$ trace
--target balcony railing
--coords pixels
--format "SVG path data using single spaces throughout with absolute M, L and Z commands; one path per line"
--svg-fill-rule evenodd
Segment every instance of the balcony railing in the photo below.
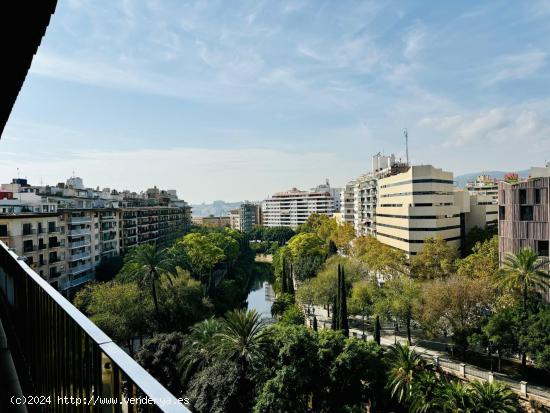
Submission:
M 21 356 L 14 357 L 19 374 L 29 376 L 33 384 L 31 393 L 51 398 L 51 404 L 45 410 L 53 412 L 63 411 L 126 412 L 158 412 L 191 413 L 174 396 L 152 377 L 102 331 L 43 279 L 20 260 L 0 241 L 0 299 L 4 300 L 6 312 L 2 312 L 2 318 L 7 317 L 3 325 L 11 328 L 10 333 L 15 339 L 10 342 L 10 351 Z M 93 397 L 96 401 L 100 398 L 112 398 L 116 403 L 100 406 L 82 406 Z M 80 400 L 82 404 L 78 407 L 60 402 L 65 397 Z M 131 403 L 138 397 L 142 400 L 140 404 Z
M 83 235 L 90 234 L 91 230 L 88 228 L 84 228 L 82 229 L 69 229 L 68 234 L 71 236 L 78 236 Z
M 86 240 L 82 241 L 74 242 L 68 244 L 69 248 L 71 249 L 78 248 L 91 245 L 91 240 Z
M 91 222 L 91 217 L 87 216 L 82 216 L 84 217 L 69 217 L 69 222 L 73 224 L 83 223 L 87 223 Z
M 82 264 L 80 265 L 72 267 L 69 267 L 67 273 L 71 275 L 75 275 L 91 269 L 93 265 L 89 264 Z
M 77 261 L 75 260 L 90 258 L 91 254 L 91 252 L 87 251 L 89 252 L 83 252 L 75 254 L 71 254 L 69 257 L 69 261 Z

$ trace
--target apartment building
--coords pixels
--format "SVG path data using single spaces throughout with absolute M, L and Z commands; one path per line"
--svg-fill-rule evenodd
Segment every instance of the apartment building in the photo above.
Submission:
M 387 176 L 398 173 L 404 170 L 405 164 L 401 162 L 396 161 L 395 155 L 383 155 L 379 153 L 371 157 L 372 164 L 371 171 L 351 181 L 347 184 L 342 192 L 341 205 L 341 210 L 342 220 L 353 225 L 357 235 L 375 235 L 376 207 L 378 187 L 377 182 L 380 177 Z
M 532 168 L 530 178 L 513 183 L 502 181 L 498 183 L 499 212 L 498 217 L 499 250 L 500 258 L 503 259 L 506 253 L 517 253 L 522 247 L 529 247 L 545 258 L 549 258 L 550 218 L 550 203 L 549 199 L 550 189 L 550 167 L 544 168 Z
M 230 210 L 228 216 L 230 227 L 245 233 L 250 232 L 255 225 L 262 225 L 263 221 L 263 212 L 260 204 L 253 203 L 246 201 L 237 208 Z
M 67 252 L 67 239 L 65 231 L 65 223 L 62 215 L 55 213 L 30 213 L 24 215 L 0 214 L 0 240 L 26 261 L 28 265 L 48 281 L 57 286 L 57 279 L 66 272 L 67 263 L 65 259 Z
M 409 256 L 415 255 L 422 249 L 422 245 L 427 237 L 440 237 L 459 249 L 465 229 L 463 204 L 454 200 L 456 196 L 453 184 L 453 173 L 429 165 L 408 166 L 407 171 L 386 177 L 378 180 L 378 198 L 376 206 L 376 236 L 380 241 L 403 251 Z
M 466 222 L 467 230 L 471 229 L 477 222 L 480 225 L 495 228 L 498 224 L 498 181 L 487 175 L 479 175 L 474 181 L 468 182 L 466 188 L 470 195 L 471 210 Z
M 193 225 L 197 225 L 202 226 L 216 228 L 230 227 L 231 222 L 229 216 L 220 217 L 210 216 L 208 217 L 192 217 L 192 221 Z
M 177 205 L 159 206 L 162 197 L 150 199 L 145 195 L 132 196 L 129 203 L 124 195 L 106 188 L 100 191 L 84 188 L 81 178 L 71 177 L 66 184 L 59 184 L 55 187 L 33 187 L 22 179 L 14 179 L 11 184 L 2 184 L 3 191 L 12 193 L 12 196 L 0 198 L 0 238 L 42 276 L 58 289 L 66 292 L 95 278 L 95 268 L 102 260 L 125 254 L 135 245 L 147 242 L 165 245 L 190 229 L 191 210 L 183 200 L 177 200 Z M 137 207 L 126 207 L 122 205 L 140 203 L 136 200 L 143 200 L 145 205 Z M 174 199 L 175 194 L 171 190 L 170 199 Z M 159 194 L 166 192 L 159 189 Z
M 341 188 L 331 188 L 328 182 L 308 191 L 304 191 L 294 188 L 288 191 L 276 193 L 269 198 L 265 199 L 262 204 L 263 220 L 263 225 L 268 227 L 285 226 L 296 228 L 300 225 L 306 222 L 307 218 L 313 213 L 324 214 L 330 216 L 339 211 L 337 208 L 340 203 L 341 192 Z

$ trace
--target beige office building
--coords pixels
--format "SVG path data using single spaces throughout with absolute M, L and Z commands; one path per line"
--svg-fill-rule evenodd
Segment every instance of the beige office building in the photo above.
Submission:
M 409 256 L 416 255 L 421 249 L 426 238 L 433 237 L 440 237 L 459 249 L 462 236 L 465 230 L 464 216 L 467 194 L 455 200 L 456 195 L 453 185 L 453 173 L 428 165 L 409 166 L 407 171 L 378 180 L 378 194 L 376 208 L 376 237 L 382 242 L 403 251 Z

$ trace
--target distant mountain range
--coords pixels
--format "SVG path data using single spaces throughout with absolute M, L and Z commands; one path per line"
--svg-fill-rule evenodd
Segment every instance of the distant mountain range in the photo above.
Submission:
M 513 172 L 517 172 L 520 177 L 526 177 L 530 174 L 528 168 L 527 170 L 513 171 L 486 171 L 470 173 L 457 176 L 454 177 L 455 182 L 458 187 L 465 187 L 468 181 L 473 181 L 477 176 L 482 175 L 488 175 L 494 178 L 498 179 L 502 179 L 506 173 Z
M 242 202 L 226 202 L 222 200 L 217 200 L 211 203 L 191 204 L 193 217 L 206 217 L 212 215 L 217 217 L 220 216 L 227 216 L 229 211 L 229 210 L 237 208 L 241 205 Z

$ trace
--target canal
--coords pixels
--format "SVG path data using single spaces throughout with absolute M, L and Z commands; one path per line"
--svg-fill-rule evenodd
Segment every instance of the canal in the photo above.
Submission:
M 260 267 L 262 266 L 271 265 L 266 263 L 258 264 L 258 271 L 255 271 L 249 286 L 249 292 L 247 298 L 247 309 L 255 309 L 264 319 L 271 318 L 271 307 L 275 298 L 275 294 L 272 287 L 272 278 L 271 271 Z

